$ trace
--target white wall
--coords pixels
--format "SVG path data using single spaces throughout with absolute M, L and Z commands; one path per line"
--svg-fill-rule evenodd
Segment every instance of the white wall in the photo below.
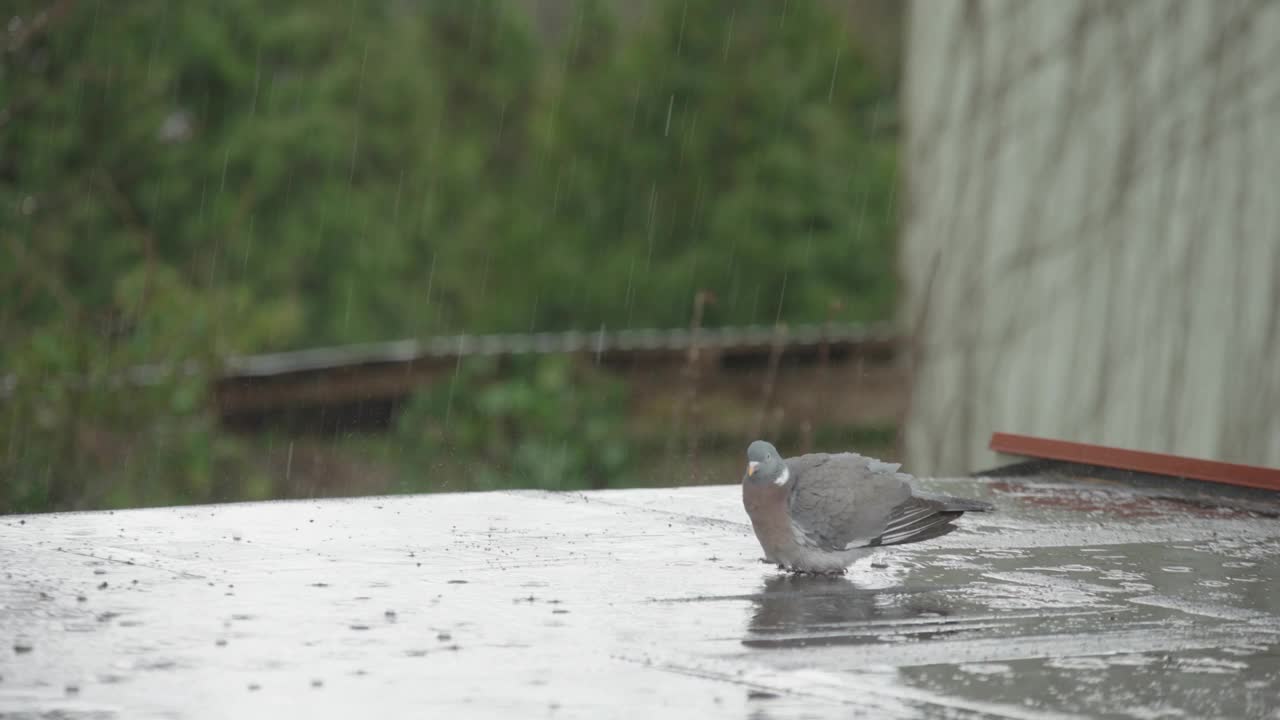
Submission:
M 910 469 L 923 473 L 964 473 L 994 464 L 986 445 L 992 431 L 1016 432 L 1280 467 L 1280 2 L 1133 0 L 1126 2 L 989 0 L 968 2 L 914 0 L 907 20 L 905 222 L 900 261 L 904 280 L 903 322 L 916 335 L 916 371 L 904 443 Z

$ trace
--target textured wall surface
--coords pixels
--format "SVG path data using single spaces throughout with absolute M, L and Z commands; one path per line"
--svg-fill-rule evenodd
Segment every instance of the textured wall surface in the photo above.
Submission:
M 979 0 L 960 2 L 915 1 L 908 19 L 905 227 L 900 258 L 904 281 L 903 321 L 915 337 L 915 380 L 905 434 L 906 459 L 917 473 L 981 471 L 995 460 L 985 447 L 992 431 L 1018 432 L 1255 464 L 1280 465 L 1280 2 L 1134 0 L 1130 2 Z

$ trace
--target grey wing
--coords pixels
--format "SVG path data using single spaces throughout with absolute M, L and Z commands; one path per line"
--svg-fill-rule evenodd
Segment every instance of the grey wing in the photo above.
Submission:
M 793 529 L 799 542 L 829 551 L 847 550 L 862 547 L 911 543 L 938 537 L 954 529 L 953 522 L 965 512 L 990 510 L 991 506 L 982 502 L 913 492 L 908 474 L 898 472 L 900 465 L 848 453 L 837 455 L 806 455 L 787 462 L 797 480 L 789 499 Z
M 798 542 L 827 551 L 839 551 L 886 543 L 879 539 L 898 525 L 900 513 L 897 508 L 910 504 L 912 492 L 906 475 L 898 472 L 900 466 L 851 453 L 833 455 L 815 454 L 788 459 L 788 468 L 796 479 L 788 501 L 793 528 Z M 910 514 L 908 521 L 919 520 Z

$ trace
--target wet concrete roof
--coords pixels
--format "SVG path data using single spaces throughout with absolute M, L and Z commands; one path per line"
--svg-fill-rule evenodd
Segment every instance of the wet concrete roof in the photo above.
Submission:
M 734 486 L 566 494 L 509 492 L 284 502 L 0 518 L 0 717 L 636 717 L 761 718 L 842 717 L 1276 717 L 1280 707 L 1280 520 L 1245 510 L 1186 502 L 1113 484 L 1004 478 L 924 482 L 927 487 L 994 500 L 1000 512 L 963 518 L 960 531 L 932 542 L 887 549 L 843 578 L 788 577 L 761 562 Z

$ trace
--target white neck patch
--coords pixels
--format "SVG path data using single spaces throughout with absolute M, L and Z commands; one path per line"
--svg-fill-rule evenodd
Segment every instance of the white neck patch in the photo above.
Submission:
M 784 485 L 788 482 L 790 475 L 789 468 L 784 465 L 783 471 L 778 478 L 774 480 L 774 484 L 780 486 Z

